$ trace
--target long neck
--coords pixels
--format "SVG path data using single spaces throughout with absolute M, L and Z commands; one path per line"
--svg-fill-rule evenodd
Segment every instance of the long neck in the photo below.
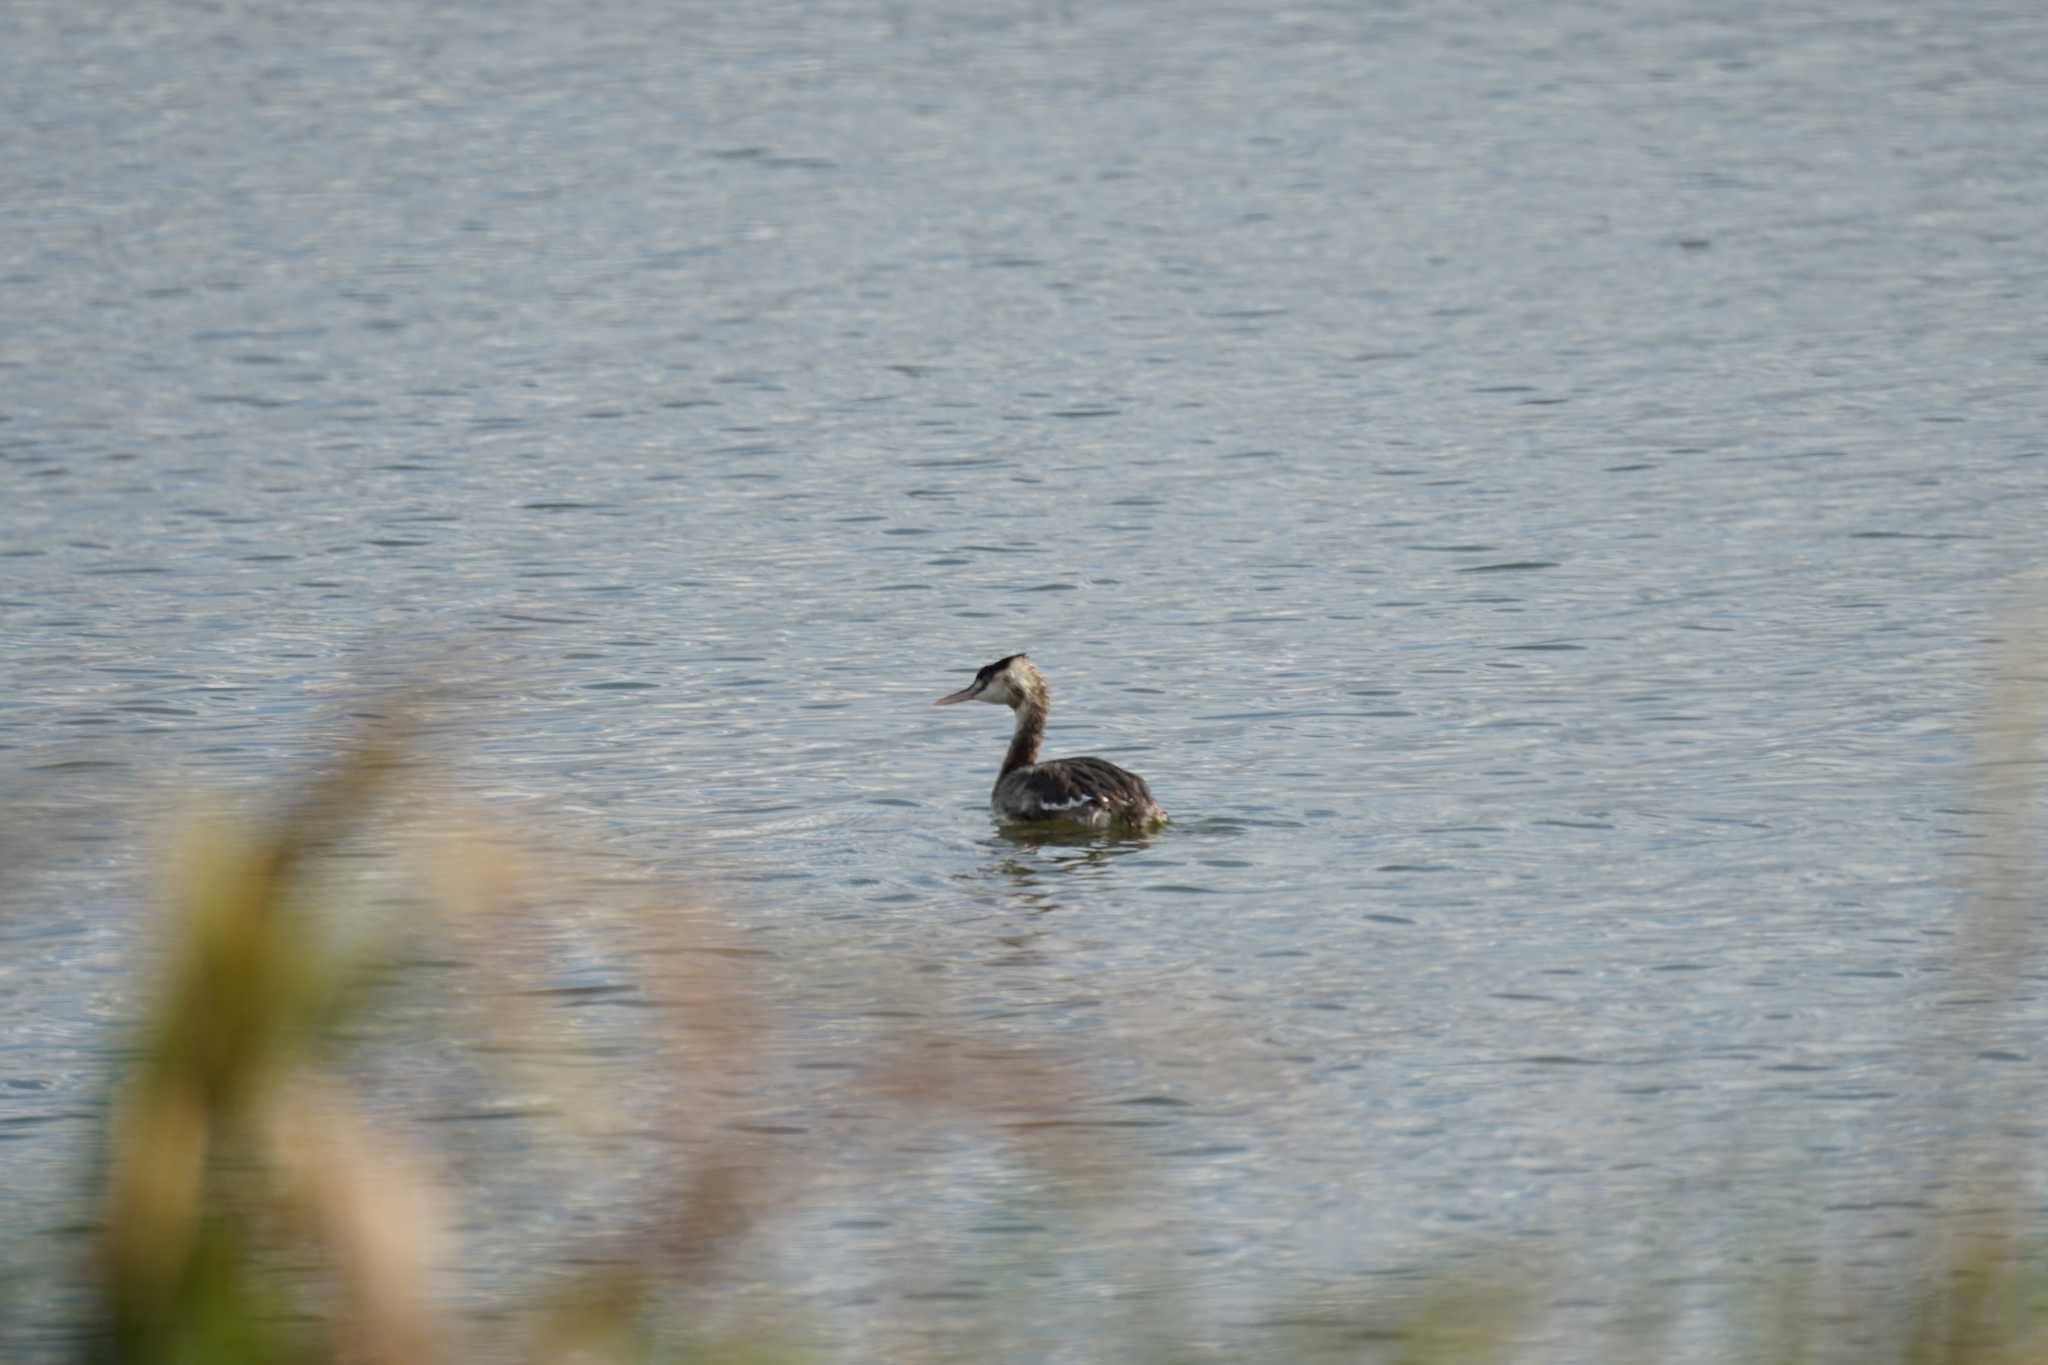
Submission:
M 1016 707 L 1016 725 L 999 777 L 1036 762 L 1045 727 L 1048 705 L 1042 697 L 1033 697 L 1025 700 Z

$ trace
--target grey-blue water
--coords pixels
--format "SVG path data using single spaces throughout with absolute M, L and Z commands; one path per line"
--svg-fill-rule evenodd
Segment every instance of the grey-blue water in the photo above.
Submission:
M 1953 1029 L 1958 941 L 1984 818 L 1969 763 L 1997 641 L 2041 552 L 2048 287 L 2048 17 L 2034 4 L 1511 5 L 945 4 L 108 4 L 23 0 L 0 13 L 0 753 L 12 887 L 0 926 L 0 1159 L 21 1351 L 61 1350 L 97 1105 L 145 987 L 155 812 L 183 790 L 270 790 L 340 744 L 366 686 L 425 664 L 458 673 L 469 698 L 442 745 L 455 787 L 494 816 L 696 887 L 783 1009 L 777 1050 L 746 1093 L 768 1142 L 840 1143 L 803 1063 L 861 1046 L 863 1020 L 1071 1058 L 1086 1110 L 1149 1184 L 1139 1206 L 1045 1233 L 1031 1272 L 1049 1334 L 1016 1350 L 1090 1359 L 1091 1304 L 1176 1283 L 1204 1338 L 1250 1351 L 1293 1306 L 1500 1257 L 1556 1269 L 1527 1333 L 1535 1358 L 1585 1359 L 1654 1308 L 1676 1323 L 1669 1358 L 1739 1358 L 1746 1278 L 1791 1259 L 1847 1284 L 1935 1252 L 1942 1164 L 2031 1093 L 2045 1008 L 2029 975 L 1990 1031 Z M 878 1352 L 908 1282 L 957 1306 L 1018 1296 L 1003 1208 L 1032 1183 L 1000 1145 L 919 1131 L 791 1194 L 752 1271 L 825 1341 Z M 395 1057 L 367 1099 L 497 1201 L 457 1254 L 459 1293 L 490 1303 L 632 1206 L 631 1183 L 561 1198 L 511 1152 L 486 1068 Z M 1151 842 L 1101 847 L 1006 840 L 985 808 L 1008 717 L 929 702 L 1018 649 L 1052 682 L 1051 753 L 1098 753 L 1145 773 L 1175 823 Z M 554 987 L 630 981 L 637 964 L 570 917 Z M 639 1013 L 583 1010 L 629 1073 Z

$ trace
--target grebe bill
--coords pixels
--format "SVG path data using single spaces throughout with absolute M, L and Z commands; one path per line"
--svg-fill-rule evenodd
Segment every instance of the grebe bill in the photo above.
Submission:
M 1013 738 L 991 795 L 992 808 L 1001 819 L 1026 822 L 1068 822 L 1099 829 L 1115 827 L 1149 830 L 1167 821 L 1143 778 L 1101 758 L 1083 757 L 1036 761 L 1049 709 L 1047 686 L 1040 672 L 1020 652 L 978 669 L 973 684 L 936 701 L 937 706 L 977 700 L 1011 707 L 1017 716 Z

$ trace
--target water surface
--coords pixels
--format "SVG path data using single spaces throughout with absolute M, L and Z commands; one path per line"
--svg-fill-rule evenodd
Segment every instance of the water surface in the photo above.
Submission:
M 1541 1329 L 1560 1358 L 1633 1311 L 1628 1270 L 1686 1251 L 1672 1296 L 1697 1359 L 1733 1350 L 1709 1315 L 1762 1230 L 1847 1266 L 1925 1252 L 1924 1180 L 1954 1138 L 1992 1130 L 2032 1074 L 2041 1007 L 2032 977 L 1979 1051 L 1952 1044 L 1954 942 L 1980 820 L 1965 763 L 2012 576 L 2040 563 L 2045 20 L 2027 6 L 1606 7 L 1101 5 L 561 8 L 527 3 L 429 13 L 364 0 L 279 9 L 16 5 L 0 23 L 0 82 L 13 135 L 0 152 L 0 754 L 18 882 L 1 933 L 0 1167 L 26 1226 L 75 1245 L 75 1182 L 146 944 L 147 812 L 169 790 L 266 785 L 332 749 L 367 686 L 432 665 L 470 689 L 446 757 L 479 800 L 581 847 L 707 883 L 766 981 L 802 1001 L 759 1121 L 802 1135 L 822 1060 L 879 1014 L 1078 1055 L 1093 1115 L 1158 1176 L 1174 1217 L 1118 1222 L 1070 1278 L 1169 1263 L 1229 1340 L 1255 1339 L 1289 1294 L 1422 1272 L 1503 1247 L 1576 1268 Z M 864 1189 L 831 1185 L 789 1215 L 820 1255 L 771 1272 L 853 1341 L 919 1242 L 1001 1262 L 1000 1179 L 973 1150 Z M 986 813 L 1005 718 L 929 705 L 983 662 L 1025 649 L 1052 681 L 1051 753 L 1098 753 L 1144 772 L 1175 823 L 1152 841 L 1102 848 L 1007 839 Z M 496 1151 L 463 1086 L 423 1067 L 409 1076 L 452 1150 Z M 569 929 L 560 988 L 627 982 L 630 955 Z M 33 1341 L 49 1346 L 64 1291 L 33 1279 Z M 595 1022 L 630 1074 L 632 1019 Z

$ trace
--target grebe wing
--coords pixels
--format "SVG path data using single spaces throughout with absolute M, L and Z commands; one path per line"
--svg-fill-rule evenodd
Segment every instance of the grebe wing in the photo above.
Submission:
M 1142 778 L 1110 762 L 1092 756 L 1057 760 L 1018 770 L 1003 780 L 1007 806 L 1023 819 L 1086 819 L 1094 811 L 1114 812 L 1151 804 L 1151 794 Z

